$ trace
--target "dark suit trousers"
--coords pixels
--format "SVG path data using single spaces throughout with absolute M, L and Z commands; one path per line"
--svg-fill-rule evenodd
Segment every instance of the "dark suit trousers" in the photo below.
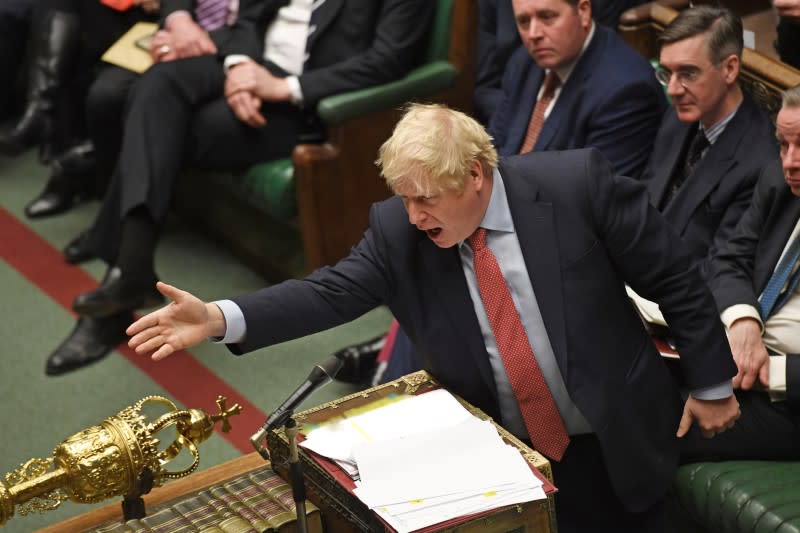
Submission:
M 740 404 L 741 415 L 732 428 L 711 439 L 705 439 L 695 425 L 685 437 L 680 440 L 680 459 L 682 463 L 724 460 L 800 460 L 800 414 L 792 412 L 786 402 L 771 402 L 767 394 L 759 391 L 736 391 L 736 396 Z
M 110 186 L 89 236 L 89 243 L 92 250 L 109 263 L 115 262 L 119 247 L 121 221 L 128 212 L 143 205 L 158 225 L 162 224 L 167 215 L 175 183 L 182 167 L 187 166 L 216 171 L 241 171 L 256 163 L 290 156 L 303 121 L 301 111 L 294 105 L 265 103 L 261 109 L 268 122 L 264 128 L 252 128 L 236 117 L 224 98 L 224 73 L 219 59 L 213 56 L 202 56 L 153 65 L 130 89 L 125 103 L 122 145 Z M 120 129 L 110 122 L 106 127 L 110 136 Z
M 663 503 L 658 503 L 643 512 L 635 513 L 628 511 L 616 495 L 612 486 L 598 440 L 593 434 L 573 436 L 561 462 L 551 461 L 555 484 L 560 490 L 555 496 L 556 511 L 559 533 L 604 533 L 608 532 L 625 533 L 664 533 Z
M 0 117 L 4 117 L 11 111 L 12 96 L 18 83 L 18 79 L 21 74 L 22 59 L 24 55 L 33 4 L 33 0 L 3 0 L 0 4 L 0 70 L 3 74 L 3 83 L 0 83 Z

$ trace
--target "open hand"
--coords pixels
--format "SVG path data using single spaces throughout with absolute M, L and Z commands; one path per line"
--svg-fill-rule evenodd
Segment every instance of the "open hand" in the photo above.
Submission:
M 138 354 L 152 354 L 152 360 L 160 360 L 175 352 L 195 345 L 210 336 L 222 336 L 225 332 L 225 324 L 223 314 L 216 305 L 206 303 L 189 293 L 159 281 L 156 288 L 166 297 L 171 300 L 170 304 L 144 316 L 129 326 L 126 332 L 131 338 L 128 344 Z

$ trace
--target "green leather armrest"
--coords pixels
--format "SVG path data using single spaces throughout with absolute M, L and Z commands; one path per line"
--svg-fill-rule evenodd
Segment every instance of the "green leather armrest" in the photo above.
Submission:
M 354 91 L 325 98 L 318 103 L 317 110 L 318 114 L 326 124 L 333 125 L 382 109 L 395 107 L 415 98 L 426 96 L 447 88 L 452 84 L 456 76 L 456 68 L 447 61 L 440 60 L 428 63 L 413 70 L 401 80 L 366 89 Z
M 291 159 L 280 159 L 254 165 L 248 169 L 246 173 L 239 178 L 241 193 L 246 197 L 247 201 L 255 205 L 281 220 L 288 220 L 297 213 L 293 167 Z

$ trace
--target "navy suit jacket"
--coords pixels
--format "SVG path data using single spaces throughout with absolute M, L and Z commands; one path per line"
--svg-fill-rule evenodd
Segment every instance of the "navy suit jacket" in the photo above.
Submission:
M 709 257 L 728 240 L 746 208 L 750 205 L 753 189 L 763 168 L 769 163 L 778 160 L 779 155 L 772 122 L 749 97 L 745 97 L 739 109 L 716 142 L 712 145 L 670 202 L 663 210 L 663 215 L 688 245 L 695 259 L 706 273 Z M 698 123 L 687 124 L 680 121 L 671 107 L 666 112 L 657 136 L 653 153 L 642 179 L 646 184 L 653 204 L 660 207 L 670 187 L 670 182 L 674 173 L 682 171 L 686 149 Z
M 435 4 L 429 0 L 325 0 L 316 13 L 316 29 L 307 42 L 309 56 L 299 80 L 305 105 L 313 108 L 318 100 L 328 96 L 397 80 L 404 75 L 421 60 L 433 17 Z M 280 8 L 288 5 L 290 0 L 241 0 L 237 21 L 233 26 L 221 28 L 210 33 L 218 49 L 218 55 L 243 54 L 260 61 L 263 56 L 264 38 L 267 28 L 277 15 Z M 195 0 L 164 0 L 164 17 L 179 9 L 191 11 Z
M 774 270 L 800 216 L 800 199 L 792 193 L 784 179 L 780 161 L 766 166 L 756 186 L 750 207 L 745 211 L 731 238 L 711 260 L 711 274 L 709 283 L 715 298 L 720 313 L 732 305 L 747 304 L 758 308 L 758 300 Z M 794 409 L 800 409 L 800 354 L 787 357 L 787 399 Z
M 634 510 L 643 510 L 662 497 L 677 468 L 676 432 L 682 406 L 673 380 L 625 293 L 624 283 L 658 303 L 674 329 L 689 387 L 696 388 L 717 384 L 732 377 L 736 370 L 710 292 L 679 239 L 650 204 L 643 186 L 632 179 L 614 176 L 607 161 L 595 150 L 534 153 L 502 160 L 500 169 L 521 248 L 556 360 L 570 395 L 598 437 L 618 496 Z M 247 330 L 246 341 L 230 348 L 238 354 L 317 332 L 349 321 L 382 304 L 387 304 L 417 348 L 424 366 L 445 386 L 500 421 L 495 382 L 456 246 L 442 250 L 410 223 L 399 196 L 372 206 L 369 229 L 350 255 L 332 267 L 322 268 L 303 280 L 293 280 L 235 299 L 245 315 Z
M 578 61 L 545 122 L 534 149 L 538 151 L 593 147 L 599 149 L 613 165 L 615 172 L 637 178 L 646 165 L 663 112 L 667 105 L 662 88 L 655 79 L 652 66 L 611 30 L 596 24 L 593 40 Z M 521 147 L 545 72 L 534 62 L 525 48 L 520 48 L 510 58 L 502 84 L 503 100 L 491 120 L 489 129 L 500 155 L 515 155 Z

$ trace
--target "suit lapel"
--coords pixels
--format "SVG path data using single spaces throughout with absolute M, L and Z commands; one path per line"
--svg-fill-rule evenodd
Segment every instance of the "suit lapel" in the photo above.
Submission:
M 656 161 L 657 165 L 654 170 L 653 178 L 647 184 L 648 191 L 652 204 L 658 206 L 662 203 L 673 175 L 676 170 L 676 166 L 694 126 L 693 124 L 686 124 L 679 121 L 675 112 L 672 108 L 669 120 L 673 120 L 675 123 L 671 129 L 673 130 L 668 140 L 669 145 L 665 149 L 665 156 L 662 161 Z
M 746 99 L 720 136 L 697 165 L 693 173 L 681 187 L 678 192 L 675 199 L 665 211 L 665 216 L 674 226 L 680 230 L 684 228 L 698 207 L 736 164 L 736 153 L 749 129 L 751 121 L 751 111 Z
M 338 12 L 342 7 L 344 0 L 325 0 L 323 4 L 319 6 L 315 13 L 316 25 L 316 30 L 309 36 L 308 40 L 307 49 L 310 49 L 314 44 L 319 35 L 323 34 L 326 29 L 332 22 Z
M 561 275 L 560 254 L 556 232 L 555 219 L 552 204 L 538 200 L 537 191 L 530 184 L 531 180 L 523 180 L 515 176 L 521 169 L 510 170 L 501 163 L 501 171 L 508 194 L 508 200 L 521 250 L 534 292 L 556 360 L 563 377 L 566 383 L 568 370 L 564 304 L 561 289 L 563 285 Z
M 428 278 L 433 281 L 431 289 L 439 294 L 438 300 L 444 307 L 444 319 L 449 321 L 453 329 L 469 348 L 469 354 L 465 354 L 465 365 L 470 359 L 496 398 L 496 386 L 483 338 L 465 278 L 457 249 L 440 249 L 427 238 L 419 242 L 420 253 L 426 268 L 426 272 L 436 273 Z
M 567 81 L 563 84 L 559 95 L 544 123 L 540 134 L 534 147 L 534 151 L 542 151 L 550 149 L 550 144 L 561 127 L 570 110 L 574 107 L 580 88 L 587 86 L 587 79 L 591 76 L 592 68 L 598 61 L 597 55 L 605 46 L 606 35 L 600 27 L 596 25 L 592 41 L 574 67 Z M 567 149 L 561 146 L 556 149 Z

